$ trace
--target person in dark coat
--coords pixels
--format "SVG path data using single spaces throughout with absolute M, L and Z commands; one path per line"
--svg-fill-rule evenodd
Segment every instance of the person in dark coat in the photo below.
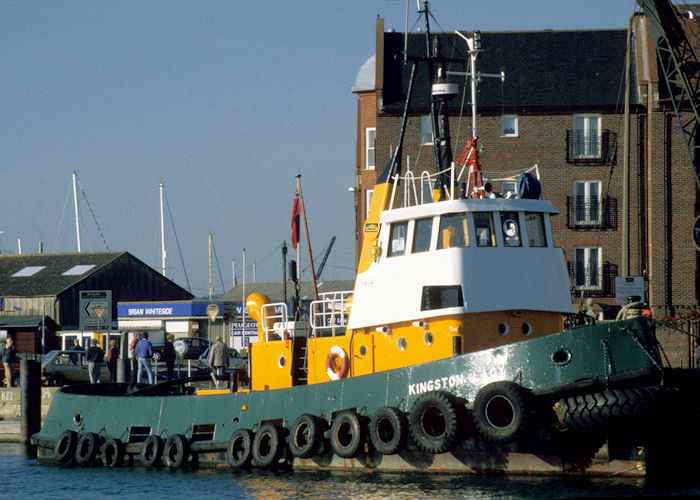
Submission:
M 166 365 L 167 376 L 167 380 L 174 380 L 174 365 L 176 357 L 176 354 L 173 343 L 174 334 L 168 334 L 164 345 L 163 354 L 163 359 Z
M 3 365 L 5 376 L 4 382 L 7 387 L 12 387 L 12 367 L 16 360 L 16 350 L 14 346 L 14 338 L 8 335 L 5 346 L 0 348 L 0 362 Z
M 88 349 L 87 353 L 88 371 L 91 384 L 100 383 L 100 379 L 101 365 L 104 358 L 104 352 L 98 344 L 98 340 L 93 338 L 91 342 L 92 346 Z
M 116 345 L 116 340 L 110 340 L 109 347 L 106 358 L 107 364 L 110 374 L 110 382 L 116 382 L 117 374 L 116 375 L 117 367 L 118 351 Z

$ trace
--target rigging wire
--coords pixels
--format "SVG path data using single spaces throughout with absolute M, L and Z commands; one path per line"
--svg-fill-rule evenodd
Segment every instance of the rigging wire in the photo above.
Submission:
M 191 289 L 189 280 L 185 266 L 179 241 L 175 227 L 174 222 L 168 201 L 166 193 L 164 191 L 164 197 L 165 203 L 171 223 L 178 251 L 183 268 L 183 271 L 187 285 L 187 289 L 191 294 Z
M 218 257 L 215 246 L 213 236 L 212 239 L 212 248 L 217 267 L 217 269 L 219 274 L 222 290 L 222 294 L 226 293 L 224 286 L 224 284 L 220 266 L 219 263 Z
M 71 186 L 69 185 L 64 202 L 64 204 L 56 234 L 53 245 L 51 251 L 52 253 L 56 251 L 57 244 L 61 229 L 63 223 L 66 210 L 70 197 L 71 190 Z
M 75 177 L 80 188 L 80 190 L 92 216 L 97 228 L 103 243 L 104 243 L 106 250 L 109 251 L 109 248 L 106 242 L 101 228 L 97 220 L 94 212 L 90 204 L 83 187 L 80 182 L 79 178 Z

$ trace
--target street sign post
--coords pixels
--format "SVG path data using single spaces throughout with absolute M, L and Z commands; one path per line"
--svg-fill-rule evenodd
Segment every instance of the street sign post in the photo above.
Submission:
M 83 331 L 91 329 L 99 329 L 101 325 L 105 325 L 109 328 L 112 322 L 112 290 L 81 290 L 79 293 L 79 329 Z

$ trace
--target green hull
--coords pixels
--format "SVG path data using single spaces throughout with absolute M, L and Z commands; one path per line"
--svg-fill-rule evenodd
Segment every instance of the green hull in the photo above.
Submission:
M 241 427 L 256 432 L 263 423 L 272 422 L 287 430 L 301 413 L 319 417 L 329 425 L 340 411 L 351 410 L 366 422 L 382 407 L 393 407 L 408 413 L 420 395 L 442 391 L 454 395 L 466 410 L 459 422 L 461 438 L 451 452 L 433 455 L 409 443 L 396 454 L 383 456 L 370 446 L 363 446 L 358 457 L 349 461 L 334 457 L 328 446 L 313 458 L 282 461 L 293 466 L 412 468 L 438 470 L 534 472 L 566 472 L 572 470 L 599 474 L 644 473 L 648 441 L 648 422 L 621 425 L 612 444 L 607 433 L 615 425 L 562 432 L 551 407 L 562 398 L 619 388 L 623 389 L 660 384 L 664 373 L 653 332 L 645 319 L 627 321 L 581 327 L 553 335 L 526 340 L 500 347 L 389 371 L 319 384 L 275 390 L 204 395 L 141 396 L 126 394 L 126 386 L 116 385 L 66 387 L 56 393 L 42 429 L 33 439 L 44 459 L 52 459 L 54 445 L 64 431 L 71 430 L 78 434 L 95 433 L 103 440 L 115 438 L 127 444 L 127 451 L 137 452 L 144 434 L 155 434 L 164 439 L 175 434 L 184 435 L 201 461 L 225 462 L 224 452 L 233 433 Z M 508 380 L 518 385 L 528 397 L 528 430 L 511 442 L 497 444 L 483 438 L 474 426 L 470 410 L 480 390 L 489 383 Z

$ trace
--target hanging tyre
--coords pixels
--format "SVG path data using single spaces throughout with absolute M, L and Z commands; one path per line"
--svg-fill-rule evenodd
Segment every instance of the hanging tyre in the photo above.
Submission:
M 351 411 L 345 411 L 338 414 L 333 421 L 330 431 L 331 434 L 330 439 L 331 447 L 334 453 L 342 458 L 354 458 L 359 452 L 364 440 L 362 425 L 359 416 L 355 413 Z
M 645 417 L 660 403 L 666 401 L 675 395 L 676 391 L 672 388 L 660 386 L 652 386 L 641 388 L 610 390 L 563 398 L 558 403 L 555 407 L 558 420 L 568 428 L 585 428 L 622 422 Z
M 375 449 L 384 455 L 391 455 L 399 452 L 404 447 L 407 435 L 408 426 L 406 418 L 402 412 L 396 408 L 392 407 L 382 407 L 375 413 L 370 422 L 369 429 L 369 435 Z
M 281 429 L 275 424 L 271 423 L 267 423 L 262 425 L 256 434 L 253 440 L 252 451 L 252 456 L 255 463 L 258 467 L 268 467 L 277 463 L 282 454 L 283 448 L 283 441 L 281 438 Z
M 442 391 L 432 391 L 419 396 L 413 404 L 409 413 L 409 430 L 414 441 L 419 448 L 428 453 L 437 454 L 446 452 L 452 449 L 458 440 L 459 432 L 459 404 L 452 394 Z
M 149 435 L 142 445 L 139 457 L 142 464 L 146 467 L 158 467 L 163 450 L 163 441 L 158 435 Z
M 190 448 L 189 443 L 183 435 L 179 434 L 168 436 L 163 449 L 163 455 L 166 466 L 171 469 L 182 469 L 186 468 L 190 452 Z
M 77 442 L 76 446 L 75 455 L 76 462 L 80 465 L 86 467 L 92 465 L 99 449 L 99 435 L 89 432 L 84 434 L 83 434 Z
M 76 432 L 71 430 L 65 430 L 59 437 L 54 446 L 54 454 L 58 462 L 64 464 L 70 461 L 74 456 L 75 451 L 78 439 Z
M 293 422 L 288 439 L 288 445 L 291 453 L 294 457 L 301 458 L 309 458 L 315 455 L 319 447 L 322 438 L 321 431 L 321 421 L 316 417 L 309 414 L 302 414 Z
M 501 381 L 489 384 L 479 390 L 474 401 L 472 413 L 475 424 L 483 437 L 490 441 L 499 443 L 514 441 L 522 431 L 526 423 L 528 412 L 526 400 L 522 388 L 516 384 L 508 381 Z
M 227 462 L 234 468 L 246 467 L 250 465 L 252 457 L 252 447 L 253 435 L 251 431 L 242 427 L 234 432 L 229 441 L 226 452 Z
M 125 455 L 125 448 L 122 442 L 118 439 L 109 439 L 103 444 L 101 455 L 103 466 L 111 468 L 122 467 Z

